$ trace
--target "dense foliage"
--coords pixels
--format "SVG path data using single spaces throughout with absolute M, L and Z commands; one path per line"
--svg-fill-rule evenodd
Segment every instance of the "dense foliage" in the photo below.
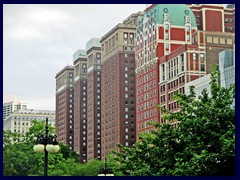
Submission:
M 43 175 L 44 159 L 44 153 L 36 153 L 33 151 L 34 141 L 34 137 L 39 133 L 44 133 L 45 126 L 44 122 L 33 121 L 32 126 L 27 134 L 23 136 L 17 133 L 13 133 L 10 131 L 4 131 L 4 135 L 3 139 L 4 143 L 3 152 L 3 166 L 4 164 L 3 172 L 4 176 L 30 176 Z M 67 146 L 59 142 L 60 147 L 60 151 L 55 154 L 48 153 L 48 175 L 51 176 L 95 176 L 99 173 L 100 169 L 104 164 L 104 162 L 95 159 L 88 163 L 83 164 L 79 164 L 79 157 L 76 152 L 72 150 Z M 55 129 L 53 127 L 49 127 L 50 133 L 54 133 Z
M 151 176 L 173 175 L 180 176 L 185 175 L 189 176 L 222 175 L 235 175 L 235 112 L 234 101 L 235 89 L 233 85 L 229 88 L 220 87 L 218 82 L 219 78 L 219 72 L 214 66 L 211 76 L 211 91 L 209 95 L 205 89 L 200 96 L 196 97 L 193 86 L 190 89 L 190 95 L 178 94 L 174 96 L 181 108 L 178 112 L 169 112 L 161 107 L 159 107 L 164 114 L 164 118 L 168 122 L 165 124 L 158 123 L 152 124 L 156 129 L 149 134 L 144 134 L 140 135 L 139 141 L 135 143 L 132 147 L 126 147 L 119 145 L 120 152 L 114 151 L 115 160 L 119 162 L 119 169 L 126 175 Z M 179 121 L 178 128 L 173 128 L 172 121 Z

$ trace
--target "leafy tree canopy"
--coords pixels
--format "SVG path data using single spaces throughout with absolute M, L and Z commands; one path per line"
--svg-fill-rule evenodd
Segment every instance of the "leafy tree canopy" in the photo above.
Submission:
M 218 175 L 235 175 L 235 108 L 233 106 L 235 91 L 234 84 L 229 88 L 220 87 L 219 83 L 219 72 L 214 65 L 211 75 L 211 90 L 210 94 L 204 89 L 199 97 L 195 96 L 194 87 L 190 87 L 190 95 L 180 94 L 175 95 L 175 99 L 179 102 L 180 108 L 179 112 L 169 112 L 161 107 L 159 107 L 164 114 L 163 118 L 168 122 L 165 124 L 156 123 L 152 124 L 156 129 L 149 134 L 144 134 L 140 135 L 139 140 L 131 147 L 118 146 L 120 150 L 119 152 L 116 151 L 112 152 L 116 155 L 115 159 L 119 164 L 119 169 L 126 175 L 149 176 L 173 175 L 180 176 L 185 175 L 189 176 Z M 173 129 L 172 122 L 179 122 L 177 127 Z

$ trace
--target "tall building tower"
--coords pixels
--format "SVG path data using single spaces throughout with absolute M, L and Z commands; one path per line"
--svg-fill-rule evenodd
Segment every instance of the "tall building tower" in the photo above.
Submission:
M 73 120 L 74 116 L 73 111 L 74 104 L 73 100 L 74 94 L 73 86 L 74 74 L 74 70 L 73 66 L 67 66 L 64 68 L 59 72 L 57 74 L 55 78 L 56 80 L 56 122 L 55 124 L 56 128 L 57 140 L 67 145 L 68 145 L 72 150 L 74 145 L 73 140 L 73 125 L 74 127 Z
M 20 109 L 25 109 L 26 111 L 27 107 L 27 104 L 23 102 L 17 101 L 13 101 L 9 102 L 5 102 L 3 105 L 3 120 L 5 119 L 15 111 L 22 110 Z
M 80 153 L 80 162 L 82 163 L 87 161 L 87 60 L 86 51 L 84 50 L 78 50 L 73 54 L 74 68 L 74 151 L 76 151 L 79 155 Z
M 104 159 L 113 149 L 117 150 L 116 144 L 121 144 L 126 146 L 130 146 L 134 143 L 136 138 L 135 135 L 135 77 L 134 73 L 135 67 L 134 63 L 135 59 L 134 55 L 135 51 L 134 43 L 135 33 L 137 23 L 144 13 L 141 12 L 137 12 L 139 13 L 133 14 L 121 23 L 120 23 L 112 29 L 101 38 L 102 51 L 101 68 L 101 84 L 102 88 L 101 99 L 101 118 L 101 159 Z
M 156 121 L 162 123 L 166 123 L 164 119 L 162 119 L 163 114 L 156 108 L 156 104 L 164 107 L 170 111 L 178 111 L 179 108 L 177 100 L 173 99 L 173 95 L 178 92 L 185 93 L 185 84 L 211 72 L 211 64 L 218 64 L 218 60 L 219 52 L 225 49 L 232 49 L 235 40 L 234 33 L 227 33 L 210 27 L 206 27 L 205 30 L 197 30 L 197 25 L 195 16 L 192 10 L 187 5 L 181 4 L 175 5 L 159 4 L 157 5 L 153 5 L 146 9 L 146 12 L 144 17 L 139 23 L 137 30 L 136 53 L 136 59 L 137 115 L 137 135 L 141 132 L 149 132 L 154 127 L 148 126 L 148 122 L 152 122 Z M 177 126 L 178 122 L 172 122 L 173 126 Z M 215 21 L 218 21 L 218 16 L 216 16 Z M 218 5 L 215 7 L 223 7 Z
M 154 4 L 147 8 L 144 16 L 138 23 L 136 34 L 136 54 L 135 52 L 136 62 L 135 72 L 136 78 L 136 91 L 137 135 L 141 132 L 149 132 L 154 128 L 148 125 L 148 122 L 160 122 L 160 112 L 156 107 L 159 103 L 159 88 L 164 89 L 165 92 L 166 86 L 159 86 L 160 77 L 159 77 L 161 69 L 164 76 L 162 76 L 162 81 L 166 81 L 166 76 L 168 75 L 165 69 L 165 66 L 159 67 L 160 58 L 171 53 L 179 48 L 184 44 L 190 45 L 192 40 L 191 38 L 193 33 L 197 32 L 197 27 L 194 15 L 190 8 L 186 5 L 182 4 Z M 174 69 L 176 61 L 171 63 L 171 69 L 167 69 L 172 77 L 176 74 L 176 69 Z
M 230 6 L 224 7 L 224 4 L 188 4 L 188 5 L 192 10 L 196 18 L 196 22 L 197 24 L 198 30 L 220 32 L 235 32 L 235 7 L 230 8 L 232 7 Z
M 91 40 L 87 42 L 86 46 L 87 56 L 87 118 L 88 116 L 87 125 L 87 161 L 88 161 L 94 158 L 101 159 L 101 49 L 100 38 L 92 38 Z

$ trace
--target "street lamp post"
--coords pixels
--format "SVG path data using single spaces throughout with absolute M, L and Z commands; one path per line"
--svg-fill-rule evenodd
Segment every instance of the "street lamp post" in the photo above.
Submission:
M 45 134 L 41 134 L 37 135 L 36 146 L 35 144 L 33 148 L 35 152 L 44 152 L 44 176 L 47 176 L 48 174 L 48 152 L 52 153 L 56 153 L 58 152 L 60 148 L 56 139 L 56 137 L 58 136 L 49 134 L 48 123 L 48 118 L 46 118 Z
M 107 163 L 107 159 L 106 161 L 105 159 L 104 168 L 101 168 L 99 173 L 98 176 L 114 176 L 112 169 L 109 167 L 108 167 Z

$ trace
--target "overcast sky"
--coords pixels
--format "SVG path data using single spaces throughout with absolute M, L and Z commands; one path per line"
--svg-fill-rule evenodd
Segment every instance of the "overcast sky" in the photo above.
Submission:
M 86 44 L 92 37 L 100 38 L 113 28 L 116 25 L 124 20 L 132 13 L 142 11 L 146 8 L 146 4 L 123 4 L 105 5 L 101 4 L 97 5 L 91 4 L 58 5 L 54 4 L 40 5 L 26 5 L 22 4 L 16 5 L 10 5 L 4 4 L 3 7 L 3 93 L 14 93 L 17 99 L 21 100 L 28 103 L 28 108 L 42 110 L 55 110 L 55 75 L 67 65 L 73 65 L 73 53 L 80 49 L 85 49 Z

